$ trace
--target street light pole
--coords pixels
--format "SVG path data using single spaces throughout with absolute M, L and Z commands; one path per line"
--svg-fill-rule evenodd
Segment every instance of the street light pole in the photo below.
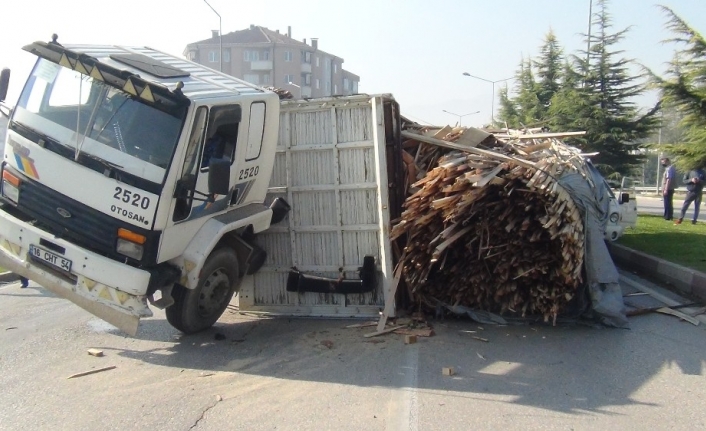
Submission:
M 300 100 L 302 97 L 302 91 L 301 86 L 298 85 L 293 83 L 294 82 L 289 81 L 288 84 L 293 86 L 299 89 L 300 94 L 299 95 Z
M 460 115 L 446 110 L 442 110 L 443 112 L 459 117 L 458 125 L 461 126 L 461 123 L 462 117 L 479 113 L 481 111 L 477 111 L 465 114 Z
M 209 4 L 207 0 L 203 0 L 213 11 L 218 16 L 219 20 L 219 61 L 220 59 L 219 67 L 219 71 L 223 72 L 222 71 L 222 58 L 223 54 L 222 45 L 222 28 L 221 24 L 222 22 L 220 14 Z
M 481 80 L 492 84 L 492 90 L 491 113 L 491 125 L 494 124 L 494 103 L 495 85 L 496 83 L 506 81 L 512 79 L 513 79 L 513 77 L 497 80 L 490 80 L 469 74 L 468 72 L 463 72 L 463 75 Z

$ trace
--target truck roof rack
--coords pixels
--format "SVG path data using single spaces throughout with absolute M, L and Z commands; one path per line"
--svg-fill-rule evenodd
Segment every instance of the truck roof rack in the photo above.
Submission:
M 91 77 L 128 93 L 143 102 L 173 115 L 178 115 L 184 108 L 189 106 L 190 100 L 179 90 L 172 92 L 164 85 L 146 80 L 128 70 L 123 70 L 102 62 L 89 55 L 73 51 L 56 43 L 47 43 L 39 41 L 22 47 L 24 50 L 52 62 Z M 140 55 L 126 54 L 122 60 L 114 59 L 132 67 L 137 67 L 125 61 L 137 61 Z M 161 69 L 162 73 L 166 73 L 168 68 L 178 72 L 178 69 L 162 63 L 165 67 Z M 180 77 L 188 77 L 189 73 L 182 71 Z M 159 60 L 149 59 L 152 64 Z M 178 84 L 177 89 L 182 88 Z

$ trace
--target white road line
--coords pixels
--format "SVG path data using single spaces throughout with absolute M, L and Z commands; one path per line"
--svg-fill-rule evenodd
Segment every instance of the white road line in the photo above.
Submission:
M 419 431 L 418 396 L 418 375 L 419 353 L 419 344 L 412 344 L 405 347 L 404 363 L 402 367 L 403 376 L 401 381 L 400 396 L 390 402 L 388 406 L 388 421 L 386 421 L 386 430 L 391 431 Z

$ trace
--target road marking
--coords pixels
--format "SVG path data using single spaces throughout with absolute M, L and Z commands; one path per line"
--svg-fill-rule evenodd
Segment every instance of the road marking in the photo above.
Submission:
M 388 421 L 385 429 L 389 431 L 419 431 L 418 398 L 418 375 L 419 353 L 419 344 L 405 345 L 404 362 L 402 366 L 402 371 L 403 375 L 400 390 L 402 391 L 399 397 L 393 397 L 388 406 Z

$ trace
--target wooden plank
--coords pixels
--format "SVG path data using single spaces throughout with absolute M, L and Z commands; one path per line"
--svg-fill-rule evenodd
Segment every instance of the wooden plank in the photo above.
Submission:
M 392 312 L 394 305 L 394 301 L 398 284 L 399 284 L 403 267 L 402 263 L 398 263 L 398 267 L 396 268 L 393 280 L 390 286 L 390 288 L 385 300 L 385 306 L 382 314 L 378 322 L 377 327 L 378 332 L 382 331 L 386 324 L 387 320 L 389 316 Z M 400 262 L 404 261 L 404 257 L 400 259 Z
M 395 331 L 394 332 L 399 335 L 413 335 L 417 337 L 430 337 L 434 335 L 433 329 L 429 328 L 422 329 L 406 328 L 402 328 Z
M 377 325 L 377 322 L 368 322 L 366 323 L 362 323 L 349 325 L 344 328 L 350 329 L 353 328 L 359 328 L 375 326 Z
M 534 139 L 555 138 L 559 138 L 585 135 L 587 131 L 580 131 L 576 132 L 564 132 L 548 133 L 526 134 L 519 135 L 509 134 L 493 134 L 496 138 L 501 139 L 517 139 L 521 140 Z
M 402 131 L 401 133 L 405 138 L 416 139 L 420 141 L 439 146 L 486 156 L 492 159 L 496 159 L 506 161 L 510 161 L 523 166 L 533 168 L 535 167 L 535 163 L 525 160 L 508 156 L 492 151 L 458 145 L 455 143 L 424 136 L 406 131 Z
M 66 378 L 70 379 L 89 375 L 102 372 L 105 371 L 111 370 L 116 368 L 116 366 L 112 365 L 114 366 L 109 366 L 92 370 L 74 374 Z
M 91 348 L 87 350 L 87 352 L 88 354 L 96 357 L 101 357 L 104 355 L 103 351 L 98 349 L 92 348 Z
M 672 309 L 667 307 L 664 307 L 656 310 L 659 313 L 671 315 L 679 318 L 693 324 L 693 325 L 698 326 L 700 322 L 696 319 L 684 313 Z
M 364 334 L 364 337 L 367 338 L 373 337 L 393 332 L 399 329 L 404 328 L 404 325 L 398 325 L 400 326 L 396 326 L 382 330 L 378 330 L 378 331 L 366 334 Z

